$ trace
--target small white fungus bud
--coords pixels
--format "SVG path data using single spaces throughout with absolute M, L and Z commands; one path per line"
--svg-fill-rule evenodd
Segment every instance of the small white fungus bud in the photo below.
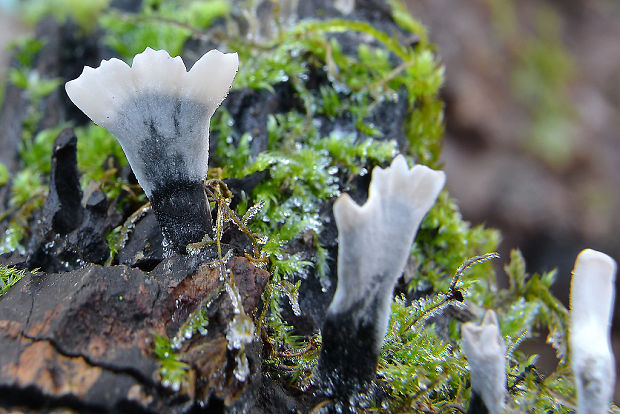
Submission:
M 614 389 L 615 377 L 614 359 L 610 343 L 610 332 L 615 291 L 614 285 L 616 269 L 616 262 L 606 254 L 587 248 L 578 255 L 573 272 L 570 297 L 571 319 L 569 336 L 570 340 L 570 358 L 577 385 L 578 397 L 578 414 L 607 414 Z
M 471 378 L 472 390 L 481 397 L 490 414 L 503 414 L 506 395 L 506 346 L 501 334 L 497 317 L 494 311 L 490 310 L 485 313 L 481 326 L 471 322 L 463 324 L 461 328 L 462 340 L 462 345 L 469 363 Z

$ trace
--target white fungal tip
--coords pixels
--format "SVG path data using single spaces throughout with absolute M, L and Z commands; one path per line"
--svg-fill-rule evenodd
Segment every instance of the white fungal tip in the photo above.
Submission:
M 359 206 L 346 194 L 340 197 L 334 204 L 334 214 L 339 234 L 338 281 L 336 292 L 329 309 L 331 313 L 347 312 L 355 305 L 361 304 L 359 318 L 376 319 L 377 337 L 376 349 L 379 349 L 388 324 L 392 290 L 406 263 L 414 237 L 423 218 L 434 203 L 445 182 L 445 173 L 419 165 L 410 169 L 404 157 L 399 154 L 388 169 L 377 168 L 373 170 L 368 199 L 363 206 Z
M 225 98 L 229 91 L 235 76 L 238 70 L 239 62 L 237 53 L 233 53 L 225 54 L 217 50 L 211 50 L 201 57 L 193 66 L 188 74 L 188 82 L 191 87 L 187 92 L 195 99 L 203 103 L 208 107 L 212 114 Z
M 165 51 L 148 48 L 143 52 L 135 56 L 131 67 L 117 59 L 104 60 L 98 68 L 85 67 L 83 73 L 76 79 L 68 82 L 65 86 L 68 96 L 94 122 L 108 129 L 118 139 L 139 182 L 149 197 L 159 183 L 184 181 L 199 182 L 206 176 L 208 165 L 208 142 L 210 118 L 226 96 L 238 69 L 238 57 L 236 53 L 227 54 L 212 49 L 196 62 L 188 73 L 181 57 L 172 57 Z
M 344 193 L 335 202 L 333 208 L 334 215 L 339 227 L 343 230 L 349 228 L 355 227 L 359 224 L 359 220 L 363 218 L 361 211 L 361 207 L 356 203 L 351 198 L 348 194 Z
M 119 104 L 126 101 L 129 97 L 135 93 L 131 76 L 131 70 L 127 64 L 116 58 L 102 61 L 100 67 L 96 69 L 88 66 L 84 67 L 82 74 L 76 79 L 66 83 L 65 89 L 69 97 L 75 105 L 97 124 L 106 127 L 113 121 Z
M 607 412 L 613 394 L 615 379 L 614 360 L 610 342 L 610 332 L 615 290 L 616 262 L 606 254 L 588 248 L 579 254 L 576 260 L 571 285 L 570 305 L 571 309 L 570 338 L 571 361 L 578 389 L 578 413 L 598 414 Z
M 470 366 L 472 389 L 481 397 L 490 413 L 495 414 L 503 413 L 506 391 L 506 347 L 500 332 L 498 320 L 494 311 L 490 310 L 485 313 L 481 326 L 471 322 L 463 324 L 461 328 L 462 344 Z
M 369 190 L 369 200 L 373 197 L 377 197 L 386 192 L 398 197 L 401 201 L 419 210 L 426 210 L 423 215 L 432 207 L 439 193 L 445 184 L 445 172 L 431 169 L 423 165 L 416 165 L 410 169 L 405 159 L 402 155 L 398 155 L 392 162 L 391 166 L 386 169 L 376 167 L 372 173 L 372 178 Z
M 164 50 L 154 50 L 147 47 L 144 52 L 137 55 L 133 58 L 131 79 L 127 79 L 128 82 L 132 82 L 135 86 L 136 91 L 144 93 L 156 91 L 165 95 L 176 96 L 180 95 L 183 87 L 186 82 L 186 68 L 180 56 L 172 57 Z
M 614 285 L 616 269 L 616 262 L 606 254 L 590 249 L 585 249 L 577 257 L 575 264 L 571 286 L 571 309 L 574 316 L 572 324 L 588 326 L 593 323 L 606 330 L 611 317 L 611 312 L 614 296 Z

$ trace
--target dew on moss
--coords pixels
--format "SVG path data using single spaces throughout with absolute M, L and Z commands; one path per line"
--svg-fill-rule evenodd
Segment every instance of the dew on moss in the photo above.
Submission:
M 247 378 L 250 372 L 249 366 L 246 354 L 240 349 L 235 357 L 235 363 L 234 374 L 238 381 L 244 382 Z
M 253 340 L 255 329 L 254 324 L 248 316 L 238 313 L 229 324 L 226 335 L 229 349 L 239 349 Z

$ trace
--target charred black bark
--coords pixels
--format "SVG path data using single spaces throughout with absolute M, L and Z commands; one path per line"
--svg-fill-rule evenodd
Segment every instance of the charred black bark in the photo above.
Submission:
M 77 165 L 77 138 L 72 129 L 65 129 L 59 134 L 54 143 L 51 164 L 50 191 L 44 207 L 44 215 L 50 215 L 52 220 L 52 230 L 61 235 L 65 235 L 76 229 L 81 224 L 83 217 L 83 209 L 81 205 L 82 194 Z

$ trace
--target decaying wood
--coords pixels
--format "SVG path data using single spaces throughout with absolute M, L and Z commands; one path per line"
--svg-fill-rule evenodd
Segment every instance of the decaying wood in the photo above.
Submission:
M 253 378 L 241 383 L 233 375 L 235 351 L 228 351 L 225 334 L 227 323 L 233 318 L 233 308 L 227 295 L 222 293 L 209 309 L 208 335 L 198 334 L 184 343 L 180 351 L 191 368 L 190 385 L 179 394 L 172 393 L 161 386 L 157 360 L 153 352 L 154 334 L 174 336 L 192 311 L 222 283 L 219 279 L 219 271 L 182 256 L 174 256 L 164 261 L 150 273 L 124 266 L 105 267 L 92 265 L 67 273 L 29 273 L 0 300 L 0 390 L 13 406 L 25 406 L 29 409 L 67 407 L 83 412 L 183 412 L 193 405 L 198 397 L 206 404 L 234 406 L 243 394 L 243 405 L 250 400 L 243 392 L 256 384 Z M 247 313 L 254 313 L 269 276 L 267 271 L 255 267 L 245 258 L 235 257 L 227 264 L 233 273 Z M 247 350 L 253 372 L 260 368 L 259 347 L 255 346 Z

